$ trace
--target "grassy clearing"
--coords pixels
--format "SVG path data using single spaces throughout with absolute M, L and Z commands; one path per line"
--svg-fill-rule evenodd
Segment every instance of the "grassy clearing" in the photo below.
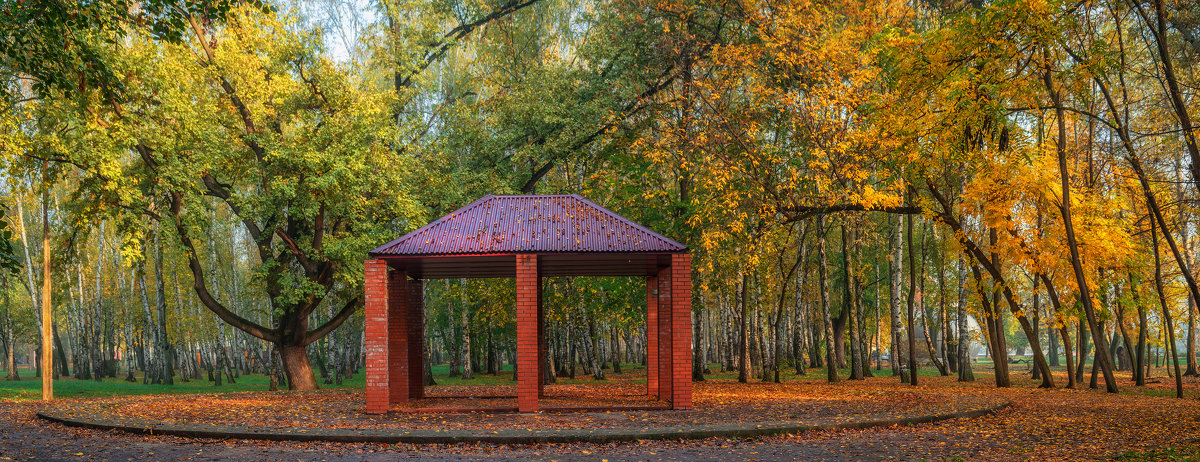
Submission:
M 235 383 L 224 382 L 221 386 L 216 386 L 204 378 L 185 382 L 177 376 L 175 385 L 161 385 L 143 384 L 141 375 L 134 376 L 138 381 L 128 382 L 121 378 L 107 378 L 101 381 L 89 380 L 77 380 L 67 376 L 53 382 L 56 398 L 79 398 L 127 395 L 236 392 L 251 391 L 265 391 L 269 389 L 269 378 L 263 375 L 251 374 L 237 377 Z M 0 381 L 0 401 L 31 401 L 41 399 L 41 381 L 33 376 L 33 371 L 21 370 L 22 380 L 16 381 Z M 339 385 L 322 385 L 326 388 L 361 388 L 365 384 L 361 373 Z
M 53 382 L 56 398 L 81 398 L 132 395 L 200 393 L 218 393 L 256 391 L 265 391 L 269 389 L 269 378 L 259 374 L 250 374 L 237 377 L 235 383 L 224 382 L 219 388 L 205 378 L 184 382 L 177 376 L 175 385 L 161 385 L 143 384 L 141 375 L 137 373 L 135 382 L 128 382 L 121 378 L 107 378 L 101 381 L 89 380 L 77 380 L 71 377 L 63 377 Z M 41 398 L 41 382 L 30 368 L 18 368 L 22 380 L 16 381 L 0 380 L 0 401 L 33 401 Z M 476 374 L 470 381 L 458 377 L 450 378 L 448 365 L 431 366 L 435 382 L 440 385 L 515 385 L 511 366 L 506 365 L 500 375 Z M 322 389 L 344 389 L 363 388 L 365 384 L 364 375 L 361 371 L 339 385 L 321 383 Z M 576 384 L 592 382 L 591 376 L 580 372 L 575 379 L 560 378 L 557 383 Z M 626 373 L 644 374 L 645 366 L 625 362 L 622 366 Z
M 1200 460 L 1200 447 L 1171 447 L 1158 450 L 1145 452 L 1128 452 L 1119 456 L 1114 460 L 1131 462 L 1172 461 L 1193 461 Z
M 55 381 L 55 395 L 60 398 L 79 398 L 130 395 L 266 391 L 269 387 L 268 377 L 261 375 L 251 374 L 238 377 L 235 383 L 224 382 L 219 388 L 205 378 L 184 382 L 177 377 L 174 386 L 143 384 L 138 374 L 135 382 L 128 382 L 121 378 L 110 378 L 102 381 L 82 380 L 66 377 Z M 35 377 L 32 368 L 18 368 L 23 380 L 15 381 L 0 380 L 0 401 L 31 401 L 40 399 L 41 382 Z M 511 365 L 505 365 L 499 375 L 477 374 L 470 380 L 449 377 L 449 365 L 436 365 L 431 367 L 437 385 L 477 385 L 481 386 L 514 385 Z M 1147 387 L 1134 387 L 1128 381 L 1128 372 L 1118 373 L 1118 379 L 1122 394 L 1168 397 L 1174 396 L 1173 379 L 1166 376 L 1166 368 L 1153 368 Z M 806 368 L 806 374 L 796 375 L 792 366 L 785 366 L 780 376 L 783 382 L 825 380 L 825 368 Z M 1029 380 L 1031 364 L 1021 363 L 1009 367 L 1013 382 L 1016 387 L 1036 386 L 1036 382 Z M 978 382 L 986 384 L 993 382 L 991 361 L 983 360 L 972 365 Z M 365 387 L 364 375 L 361 371 L 340 385 L 320 384 L 325 389 L 351 389 Z M 721 372 L 719 363 L 710 363 L 707 378 L 737 380 L 737 370 Z M 583 384 L 595 382 L 590 376 L 577 369 L 576 379 L 558 378 L 557 384 Z M 622 363 L 624 374 L 644 377 L 645 366 L 635 363 Z M 1054 367 L 1057 385 L 1062 388 L 1066 383 L 1066 366 Z M 885 362 L 883 370 L 877 370 L 872 362 L 870 370 L 875 377 L 892 378 L 890 368 Z M 935 377 L 940 374 L 933 368 L 922 368 L 918 370 L 919 377 Z M 1189 394 L 1194 394 L 1198 379 L 1186 376 L 1185 381 Z M 1086 390 L 1090 373 L 1089 367 L 1079 388 Z M 844 379 L 849 376 L 849 368 L 841 368 L 838 375 Z M 645 378 L 635 378 L 632 383 L 645 383 Z M 750 380 L 761 381 L 761 376 Z M 0 370 L 0 377 L 7 375 Z M 611 368 L 605 371 L 611 375 Z

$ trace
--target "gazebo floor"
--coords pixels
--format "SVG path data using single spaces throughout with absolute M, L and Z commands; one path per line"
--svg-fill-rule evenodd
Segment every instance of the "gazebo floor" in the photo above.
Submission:
M 920 387 L 902 385 L 890 377 L 830 384 L 820 379 L 787 381 L 781 384 L 753 381 L 743 384 L 726 378 L 694 383 L 694 410 L 661 410 L 665 403 L 646 399 L 644 378 L 624 375 L 601 382 L 583 378 L 576 383 L 547 385 L 539 413 L 516 413 L 513 385 L 442 385 L 427 388 L 428 398 L 394 406 L 384 415 L 364 414 L 364 392 L 360 389 L 322 390 L 311 392 L 254 392 L 133 396 L 66 400 L 53 406 L 68 415 L 133 422 L 139 425 L 239 425 L 265 428 L 320 429 L 428 430 L 569 429 L 632 429 L 705 425 L 747 424 L 823 419 L 829 422 L 853 421 L 868 416 L 889 418 L 977 407 L 989 397 L 976 395 L 972 389 Z
M 601 383 L 593 382 L 583 386 L 549 384 L 545 386 L 544 394 L 539 403 L 542 412 L 590 412 L 670 410 L 670 403 L 648 398 L 644 384 L 624 383 Z M 433 386 L 426 389 L 426 397 L 393 406 L 390 411 L 408 413 L 509 413 L 518 412 L 515 386 L 500 385 L 496 386 Z

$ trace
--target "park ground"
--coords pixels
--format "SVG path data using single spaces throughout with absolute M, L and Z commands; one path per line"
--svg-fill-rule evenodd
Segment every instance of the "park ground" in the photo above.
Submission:
M 913 407 L 912 394 L 935 400 L 1002 397 L 1012 403 L 1007 408 L 979 418 L 856 430 L 821 431 L 750 439 L 713 438 L 685 441 L 639 441 L 634 443 L 509 445 L 468 444 L 446 445 L 405 445 L 274 442 L 177 438 L 69 428 L 36 419 L 35 413 L 46 405 L 36 400 L 37 380 L 0 383 L 0 460 L 259 460 L 338 461 L 389 460 L 405 457 L 427 460 L 489 459 L 598 460 L 1126 460 L 1200 460 L 1200 378 L 1185 377 L 1185 399 L 1174 399 L 1173 381 L 1159 368 L 1145 387 L 1134 387 L 1127 376 L 1120 376 L 1121 393 L 1114 395 L 1087 388 L 1086 376 L 1081 390 L 1039 390 L 1022 365 L 1013 368 L 1013 388 L 995 389 L 986 364 L 975 364 L 977 382 L 966 384 L 923 370 L 918 387 L 898 383 L 886 369 L 865 380 L 826 384 L 822 370 L 810 370 L 806 376 L 784 375 L 784 383 L 737 383 L 733 373 L 716 373 L 697 387 L 697 402 L 742 401 L 749 405 L 775 400 L 797 402 L 838 398 L 874 407 L 893 404 L 899 410 Z M 169 406 L 174 398 L 182 406 L 194 401 L 198 393 L 236 393 L 268 396 L 264 378 L 251 375 L 217 389 L 207 381 L 195 381 L 167 387 L 120 381 L 76 381 L 67 377 L 57 382 L 56 391 L 65 401 L 84 403 L 113 396 L 174 393 L 174 397 L 151 397 Z M 481 376 L 466 382 L 437 373 L 441 385 L 497 386 L 510 384 L 510 375 Z M 604 386 L 639 383 L 645 371 L 631 364 L 624 374 L 611 376 Z M 362 376 L 339 387 L 327 386 L 321 393 L 344 395 L 358 393 Z M 564 382 L 567 387 L 597 386 L 589 377 Z M 253 425 L 257 416 L 229 415 L 230 420 Z M 466 418 L 487 421 L 485 416 L 451 417 L 448 425 Z M 505 425 L 518 425 L 510 420 L 525 417 L 507 415 Z M 1056 378 L 1060 385 L 1066 382 L 1063 371 Z M 581 426 L 590 419 L 581 413 Z M 209 409 L 209 418 L 221 409 Z

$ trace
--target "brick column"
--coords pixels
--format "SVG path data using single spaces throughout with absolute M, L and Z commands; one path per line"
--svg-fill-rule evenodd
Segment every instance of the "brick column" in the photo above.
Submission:
M 658 284 L 656 276 L 650 276 L 646 278 L 647 283 L 646 298 L 647 303 L 646 318 L 646 345 L 647 367 L 647 396 L 652 399 L 658 399 L 658 379 Z
M 548 375 L 554 373 L 549 364 L 548 349 L 545 332 L 545 317 L 543 299 L 543 293 L 541 288 L 540 268 L 537 273 L 536 288 L 537 318 L 537 333 L 539 374 L 537 384 L 537 395 L 539 399 L 545 397 L 544 386 L 547 381 Z
M 408 401 L 410 394 L 410 363 L 409 358 L 412 353 L 409 349 L 411 329 L 409 323 L 410 289 L 406 273 L 400 270 L 390 271 L 388 278 L 387 331 L 387 346 L 389 393 L 388 405 Z
M 674 360 L 673 350 L 675 345 L 672 334 L 674 325 L 673 318 L 672 267 L 660 268 L 657 279 L 658 285 L 658 314 L 657 318 L 658 324 L 658 372 L 659 380 L 658 395 L 660 400 L 670 401 L 673 397 L 674 373 L 673 374 Z
M 388 268 L 385 261 L 376 259 L 365 261 L 365 320 L 364 333 L 366 368 L 365 375 L 366 383 L 364 412 L 372 414 L 381 414 L 387 412 L 389 405 L 388 337 Z
M 425 335 L 424 302 L 424 286 L 421 280 L 408 281 L 408 315 L 406 319 L 407 340 L 406 345 L 408 372 L 408 399 L 414 399 L 424 398 L 425 351 L 424 346 Z
M 523 412 L 537 412 L 539 408 L 539 398 L 542 382 L 541 341 L 539 334 L 541 330 L 540 307 L 541 297 L 540 274 L 536 255 L 518 254 L 516 258 L 516 315 L 517 341 L 518 411 Z
M 690 254 L 672 254 L 672 295 L 672 334 L 674 347 L 672 355 L 673 369 L 673 382 L 671 402 L 673 409 L 692 409 L 692 386 L 691 373 L 693 348 L 692 337 L 691 258 Z

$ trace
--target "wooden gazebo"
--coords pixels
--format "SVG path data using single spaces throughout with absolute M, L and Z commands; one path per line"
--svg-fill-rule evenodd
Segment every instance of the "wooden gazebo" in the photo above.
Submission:
M 543 195 L 497 196 L 489 195 L 372 251 L 365 265 L 366 413 L 386 413 L 393 404 L 424 397 L 424 313 L 422 284 L 425 279 L 511 277 L 516 279 L 517 373 L 517 403 L 520 412 L 539 412 L 539 398 L 543 397 L 542 377 L 546 353 L 541 278 L 559 276 L 627 276 L 647 278 L 647 393 L 650 398 L 669 402 L 673 409 L 692 408 L 691 359 L 691 265 L 687 247 L 637 224 L 578 195 Z

